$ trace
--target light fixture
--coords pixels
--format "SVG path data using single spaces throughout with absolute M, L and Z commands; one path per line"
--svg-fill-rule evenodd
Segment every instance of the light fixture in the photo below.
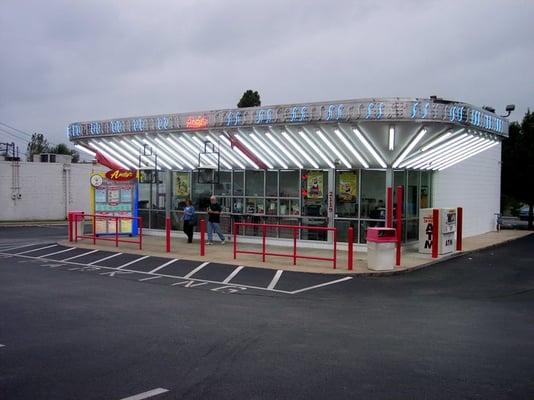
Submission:
M 110 154 L 120 161 L 125 165 L 127 165 L 129 169 L 134 168 L 132 169 L 137 169 L 137 165 L 136 164 L 117 152 L 106 143 L 103 141 L 101 141 L 97 143 L 99 145 Z
M 303 131 L 299 131 L 299 136 L 306 141 L 306 142 L 310 148 L 315 150 L 315 151 L 323 160 L 330 168 L 335 168 L 335 166 L 322 152 L 317 145 L 314 144 L 311 140 Z
M 434 169 L 440 170 L 443 166 L 447 165 L 451 165 L 456 163 L 457 160 L 459 162 L 473 156 L 474 154 L 478 154 L 479 150 L 487 148 L 494 144 L 499 143 L 492 140 L 483 139 L 474 146 L 472 146 L 468 149 L 463 149 L 463 151 L 458 152 L 452 157 L 448 159 L 442 161 L 436 164 L 433 168 Z
M 258 149 L 253 146 L 249 141 L 245 139 L 245 135 L 241 135 L 235 134 L 235 138 L 241 142 L 254 152 L 257 157 L 270 169 L 274 169 L 274 167 L 266 158 L 262 156 Z
M 191 157 L 187 152 L 183 152 L 183 150 L 180 146 L 176 146 L 170 137 L 165 137 L 172 147 L 172 150 L 177 154 L 175 155 L 180 156 L 180 162 L 182 162 L 191 169 L 195 168 L 191 161 Z M 164 144 L 163 139 L 159 137 L 155 139 L 157 143 L 161 145 L 162 147 Z M 171 150 L 170 148 L 169 151 Z
M 413 168 L 417 168 L 428 163 L 431 160 L 437 157 L 455 150 L 459 146 L 469 141 L 473 138 L 466 133 L 454 139 L 446 142 L 438 146 L 433 149 L 418 156 L 410 159 L 401 164 L 401 167 Z
M 387 166 L 383 159 L 382 158 L 374 148 L 367 140 L 361 132 L 356 128 L 352 128 L 353 131 L 362 143 L 372 155 L 377 162 L 382 168 L 386 168 Z
M 152 139 L 144 138 L 143 141 L 148 144 L 151 144 L 157 151 L 158 157 L 161 157 L 165 161 L 170 164 L 179 169 L 183 169 L 183 166 L 174 159 L 173 155 L 173 151 L 165 144 L 158 139 L 154 142 Z
M 216 162 L 220 161 L 227 169 L 232 169 L 231 165 L 230 165 L 221 157 L 220 156 L 220 150 L 219 152 L 219 160 L 217 160 L 217 157 L 213 154 L 207 154 L 209 158 L 209 156 Z M 201 141 L 198 137 L 194 136 L 192 136 L 193 141 L 195 141 L 200 147 L 206 149 L 205 142 Z M 214 147 L 215 145 L 215 143 L 211 143 L 213 144 Z
M 438 157 L 433 158 L 425 169 L 434 169 L 435 166 L 452 159 L 456 157 L 457 155 L 474 148 L 478 146 L 486 140 L 479 137 L 472 137 L 466 142 L 465 142 L 460 146 L 456 146 Z
M 156 167 L 155 163 L 146 156 L 141 153 L 141 149 L 143 149 L 143 145 L 132 140 L 131 143 L 139 148 L 141 148 L 137 150 L 126 140 L 121 140 L 120 143 L 131 151 L 135 154 L 136 153 L 141 157 L 142 163 L 144 160 L 145 165 Z M 157 168 L 159 170 L 161 169 L 158 165 Z
M 170 158 L 163 153 L 163 151 L 158 151 L 156 154 L 158 158 L 160 163 L 168 169 L 171 170 L 174 168 L 170 166 L 175 164 Z M 157 146 L 156 146 L 145 138 L 143 138 L 143 142 L 148 145 L 152 147 L 157 149 Z
M 173 147 L 184 159 L 184 163 L 188 165 L 189 167 L 193 169 L 195 168 L 193 164 L 191 163 L 196 163 L 198 160 L 188 152 L 183 150 L 185 149 L 177 143 L 172 137 L 166 135 L 166 139 Z
M 242 170 L 246 168 L 244 164 L 235 157 L 232 155 L 233 150 L 231 146 L 231 142 L 224 136 L 222 136 L 222 135 L 218 137 L 210 131 L 210 136 L 216 140 L 218 140 L 223 145 L 219 147 L 224 149 L 226 158 L 230 160 L 235 164 L 239 166 Z
M 453 132 L 449 131 L 448 132 L 440 136 L 434 140 L 422 147 L 421 150 L 423 152 L 433 147 L 447 139 L 453 134 L 451 133 Z
M 268 148 L 266 144 L 262 141 L 253 133 L 250 134 L 252 135 L 250 135 L 255 142 L 268 154 L 280 165 L 284 169 L 288 169 L 288 165 L 277 156 L 272 150 Z
M 125 169 L 129 169 L 128 167 L 103 149 L 93 142 L 89 142 L 89 146 L 93 147 L 95 149 L 99 152 L 103 154 L 104 156 L 118 165 L 122 168 Z
M 338 158 L 345 166 L 346 168 L 351 169 L 353 169 L 351 165 L 341 153 L 326 137 L 323 133 L 323 132 L 319 130 L 315 131 L 320 138 L 327 146 Z
M 110 140 L 106 142 L 106 143 L 122 155 L 127 159 L 132 162 L 136 165 L 138 165 L 139 161 L 134 155 L 132 155 L 127 151 L 126 151 L 122 148 L 116 143 L 112 140 Z
M 397 168 L 400 163 L 401 163 L 417 144 L 427 132 L 426 128 L 422 128 L 415 138 L 411 141 L 407 147 L 401 154 L 393 164 L 393 168 Z
M 362 165 L 365 168 L 369 168 L 369 164 L 367 162 L 360 154 L 355 148 L 341 132 L 340 130 L 336 129 L 334 131 L 338 137 L 349 150 L 358 160 Z
M 319 166 L 316 161 L 303 150 L 291 137 L 287 132 L 283 131 L 281 132 L 285 139 L 305 158 L 315 169 L 319 169 Z
M 498 144 L 500 142 L 496 141 L 490 141 L 490 143 L 487 143 L 483 146 L 475 150 L 470 153 L 463 155 L 463 156 L 450 161 L 449 163 L 439 166 L 438 171 L 441 171 L 454 165 L 463 161 L 468 158 L 472 157 Z
M 303 169 L 303 166 L 298 159 L 291 154 L 287 149 L 287 148 L 282 145 L 271 133 L 266 133 L 267 138 L 282 152 L 295 164 L 298 168 Z
M 395 128 L 392 124 L 389 128 L 388 144 L 388 148 L 391 152 L 392 151 L 394 150 L 395 136 Z
M 83 152 L 93 157 L 96 157 L 96 153 L 92 151 L 81 145 L 77 144 L 75 144 L 74 147 Z

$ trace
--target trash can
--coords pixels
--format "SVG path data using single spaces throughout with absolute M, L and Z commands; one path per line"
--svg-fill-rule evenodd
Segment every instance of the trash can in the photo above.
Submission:
M 83 232 L 84 220 L 84 211 L 68 211 L 69 229 L 69 241 L 75 241 L 77 240 L 75 236 L 83 235 L 84 231 Z
M 368 270 L 380 271 L 391 270 L 395 269 L 396 255 L 396 229 L 392 228 L 375 227 L 367 229 L 367 246 Z

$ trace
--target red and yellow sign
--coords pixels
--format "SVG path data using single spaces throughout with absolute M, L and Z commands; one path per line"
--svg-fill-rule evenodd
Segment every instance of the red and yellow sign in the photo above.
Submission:
M 111 180 L 122 181 L 123 181 L 135 179 L 137 175 L 135 171 L 125 170 L 120 169 L 122 170 L 113 170 L 106 172 L 105 177 Z
M 186 127 L 189 128 L 203 128 L 208 126 L 208 119 L 207 117 L 203 115 L 198 115 L 200 116 L 189 116 L 186 121 Z

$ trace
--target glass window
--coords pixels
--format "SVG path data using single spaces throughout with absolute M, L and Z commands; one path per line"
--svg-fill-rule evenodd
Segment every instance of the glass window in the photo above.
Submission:
M 233 195 L 236 196 L 243 196 L 244 194 L 244 172 L 242 171 L 234 171 L 234 174 L 233 179 L 234 177 L 233 186 Z
M 358 188 L 359 184 L 359 177 L 358 171 L 336 171 L 336 206 L 335 210 L 337 217 L 346 218 L 357 218 L 358 216 L 359 198 L 358 200 L 359 192 Z
M 211 189 L 212 185 L 208 184 L 198 183 L 198 173 L 195 171 L 193 171 L 192 176 L 192 194 L 191 199 L 196 210 L 199 211 L 203 211 L 207 209 L 209 205 L 209 198 L 211 195 Z
M 406 217 L 418 217 L 418 210 L 419 206 L 418 202 L 419 192 L 419 171 L 407 171 L 408 178 L 407 187 L 405 195 L 406 197 Z
M 426 171 L 422 171 L 421 174 L 421 179 L 420 202 L 420 208 L 430 208 L 430 172 Z
M 245 209 L 246 214 L 264 214 L 265 212 L 264 203 L 264 199 L 262 198 L 258 198 L 252 197 L 254 198 L 247 198 L 246 201 L 246 211 Z
M 328 171 L 318 170 L 309 170 L 307 171 L 303 171 L 302 178 L 302 215 L 305 216 L 322 217 L 326 216 L 327 212 L 328 184 Z
M 214 193 L 217 195 L 226 196 L 230 196 L 231 194 L 231 171 L 220 171 L 219 174 L 219 182 L 218 184 L 214 184 Z
M 362 170 L 361 191 L 361 218 L 376 219 L 385 219 L 385 208 L 386 186 L 386 175 L 385 171 Z
M 279 197 L 299 197 L 300 181 L 300 175 L 298 170 L 280 170 L 279 173 L 280 186 L 280 190 Z
M 264 171 L 245 171 L 245 178 L 246 196 L 255 196 L 264 197 Z
M 270 198 L 266 199 L 266 211 L 265 209 L 266 214 L 271 215 L 277 215 L 277 204 L 278 202 L 276 198 Z
M 266 174 L 266 196 L 278 197 L 278 171 L 267 171 Z

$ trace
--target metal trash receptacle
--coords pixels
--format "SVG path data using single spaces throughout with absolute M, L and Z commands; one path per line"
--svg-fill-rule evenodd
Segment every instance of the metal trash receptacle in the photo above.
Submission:
M 369 270 L 379 271 L 392 270 L 395 268 L 396 256 L 396 229 L 392 228 L 377 227 L 367 228 L 367 262 Z

